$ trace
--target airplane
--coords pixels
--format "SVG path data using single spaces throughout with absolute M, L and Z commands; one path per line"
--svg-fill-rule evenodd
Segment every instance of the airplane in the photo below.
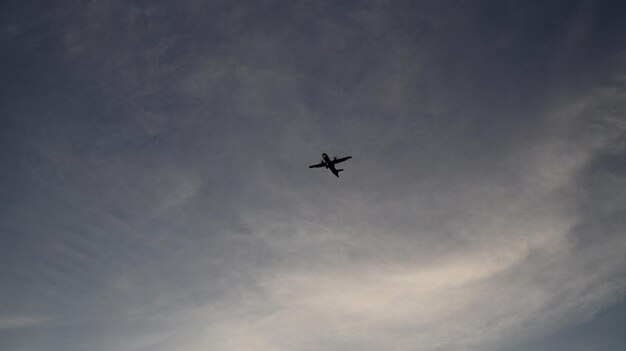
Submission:
M 339 177 L 339 172 L 343 171 L 343 169 L 336 169 L 334 164 L 339 163 L 345 161 L 353 157 L 349 156 L 337 159 L 335 156 L 332 160 L 331 160 L 326 153 L 322 153 L 322 161 L 318 164 L 312 165 L 308 167 L 311 168 L 315 168 L 324 167 L 328 169 L 337 177 Z

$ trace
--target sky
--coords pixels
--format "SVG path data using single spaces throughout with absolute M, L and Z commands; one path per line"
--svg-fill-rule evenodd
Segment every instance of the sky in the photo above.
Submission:
M 218 0 L 126 1 L 1 1 L 0 12 L 0 349 L 10 351 L 200 351 L 376 351 L 616 351 L 626 349 L 626 117 L 626 5 L 621 1 L 222 1 Z M 309 169 L 322 155 L 352 156 L 338 179 L 325 169 Z

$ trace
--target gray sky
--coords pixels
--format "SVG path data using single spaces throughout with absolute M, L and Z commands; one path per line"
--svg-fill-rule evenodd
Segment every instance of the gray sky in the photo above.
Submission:
M 0 15 L 0 349 L 11 351 L 58 350 L 371 351 L 545 351 L 626 350 L 626 230 L 626 6 L 620 1 L 173 1 L 68 1 L 2 1 Z M 328 170 L 307 168 L 318 161 L 322 152 L 351 157 L 338 180 Z

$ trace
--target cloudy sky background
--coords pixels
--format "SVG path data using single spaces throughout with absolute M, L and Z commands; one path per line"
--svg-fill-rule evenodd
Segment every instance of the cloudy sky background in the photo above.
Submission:
M 0 350 L 153 350 L 274 351 L 360 350 L 437 351 L 626 350 L 623 326 L 626 322 L 626 20 L 626 6 L 619 1 L 266 1 L 2 1 L 0 13 Z M 353 156 L 338 180 L 326 170 L 308 169 L 322 154 Z

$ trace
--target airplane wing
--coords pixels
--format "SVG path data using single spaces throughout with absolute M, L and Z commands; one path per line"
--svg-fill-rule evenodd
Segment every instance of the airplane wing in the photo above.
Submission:
M 322 161 L 321 163 L 309 166 L 309 168 L 315 168 L 324 167 L 325 165 Z
M 333 164 L 339 163 L 347 160 L 353 158 L 350 156 L 346 156 L 348 157 L 345 157 L 333 160 L 332 161 Z

